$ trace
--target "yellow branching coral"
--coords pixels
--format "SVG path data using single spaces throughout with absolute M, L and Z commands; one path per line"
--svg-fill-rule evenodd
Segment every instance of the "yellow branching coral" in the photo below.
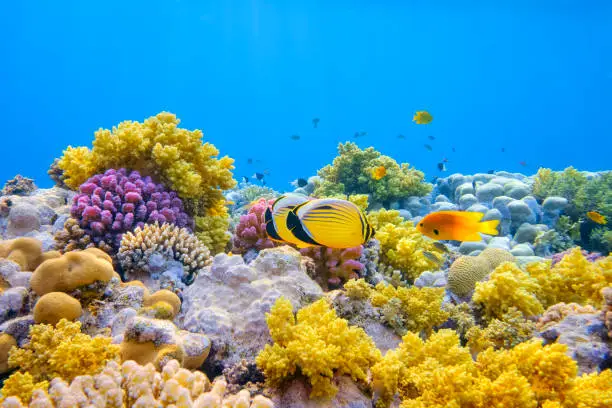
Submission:
M 368 369 L 382 357 L 373 341 L 361 328 L 349 326 L 347 321 L 337 317 L 335 312 L 323 298 L 298 311 L 296 318 L 293 314 L 291 304 L 286 298 L 279 298 L 266 318 L 274 344 L 265 346 L 264 350 L 257 356 L 256 363 L 264 373 L 269 385 L 278 385 L 285 379 L 295 374 L 297 369 L 310 380 L 312 386 L 311 397 L 332 397 L 337 391 L 331 380 L 334 374 L 347 374 L 357 381 L 366 382 Z
M 382 262 L 391 266 L 392 268 L 400 270 L 408 280 L 414 280 L 423 272 L 437 266 L 430 260 L 423 255 L 424 251 L 435 252 L 437 251 L 431 240 L 425 238 L 421 233 L 417 231 L 412 222 L 406 221 L 399 215 L 399 211 L 382 209 L 368 214 L 368 219 L 371 224 L 376 230 L 376 237 L 380 243 Z
M 566 353 L 566 346 L 559 344 L 544 346 L 537 340 L 522 343 L 509 350 L 495 350 L 490 348 L 481 353 L 474 363 L 467 348 L 460 347 L 457 335 L 452 330 L 440 330 L 425 343 L 413 333 L 407 334 L 397 349 L 389 351 L 382 360 L 372 368 L 373 385 L 377 407 L 387 407 L 397 392 L 403 400 L 401 408 L 434 408 L 467 407 L 475 408 L 508 407 L 530 408 L 543 407 L 573 408 L 580 407 L 609 407 L 611 394 L 609 385 L 612 375 L 609 370 L 576 379 L 577 365 Z
M 538 296 L 546 307 L 562 302 L 568 303 L 589 304 L 596 306 L 602 303 L 601 289 L 608 286 L 612 286 L 612 255 L 590 263 L 581 252 L 580 248 L 575 247 L 561 261 L 552 267 L 547 263 L 533 263 L 526 266 L 527 272 L 536 279 L 542 289 L 538 292 Z
M 472 298 L 473 302 L 482 306 L 485 316 L 489 318 L 501 318 L 513 306 L 522 312 L 525 316 L 533 316 L 543 312 L 543 307 L 536 296 L 542 289 L 535 279 L 514 264 L 506 261 L 496 268 L 491 274 L 488 281 L 476 283 L 476 288 Z
M 201 242 L 210 250 L 213 255 L 224 251 L 229 242 L 231 236 L 228 234 L 229 224 L 229 216 L 226 208 L 224 208 L 211 210 L 206 217 L 198 216 L 195 217 L 196 230 L 196 235 Z
M 49 385 L 48 381 L 35 382 L 33 376 L 28 372 L 23 373 L 19 372 L 16 372 L 6 379 L 0 393 L 4 397 L 0 398 L 0 402 L 7 397 L 11 396 L 19 398 L 20 401 L 27 404 L 30 400 L 35 389 L 46 390 Z
M 344 284 L 344 288 L 350 298 L 359 299 L 369 299 L 372 293 L 373 289 L 364 279 L 350 279 Z
M 427 335 L 430 334 L 434 327 L 443 323 L 448 319 L 449 315 L 442 307 L 444 292 L 443 288 L 394 287 L 380 282 L 375 288 L 371 295 L 372 306 L 381 307 L 388 323 L 403 335 L 407 331 L 413 331 L 418 333 L 422 331 Z
M 491 347 L 497 349 L 504 348 L 508 349 L 513 347 L 520 343 L 528 340 L 533 337 L 536 328 L 534 323 L 526 319 L 518 309 L 511 307 L 508 312 L 503 315 L 501 319 L 492 319 L 485 329 L 478 326 L 474 326 L 468 330 L 466 336 L 468 340 L 467 344 L 472 353 L 477 353 Z
M 107 361 L 117 359 L 119 355 L 119 346 L 111 344 L 111 338 L 101 337 L 92 338 L 80 332 L 81 322 L 71 322 L 63 319 L 55 326 L 44 324 L 37 324 L 30 328 L 30 342 L 22 348 L 13 348 L 9 355 L 9 366 L 18 367 L 21 372 L 29 372 L 33 377 L 35 381 L 49 380 L 56 377 L 61 377 L 70 380 L 79 375 L 98 373 Z

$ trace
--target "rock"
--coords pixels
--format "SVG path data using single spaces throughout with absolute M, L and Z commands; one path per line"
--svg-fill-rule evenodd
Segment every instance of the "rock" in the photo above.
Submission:
M 403 208 L 409 210 L 411 214 L 415 216 L 419 215 L 421 216 L 425 215 L 428 211 L 430 203 L 427 198 L 421 197 L 412 196 L 405 199 L 403 204 Z
M 508 203 L 507 207 L 511 215 L 512 225 L 517 227 L 526 222 L 531 223 L 535 223 L 535 216 L 530 208 L 528 204 L 523 201 L 519 200 L 515 200 L 509 203 Z
M 411 215 L 410 211 L 404 209 L 400 209 L 399 211 L 399 215 L 406 220 L 410 220 L 412 217 L 412 213 Z
M 530 263 L 538 262 L 542 262 L 546 260 L 547 259 L 537 256 L 515 256 L 515 261 L 517 265 L 522 266 L 523 266 Z
M 455 200 L 457 200 L 466 194 L 474 194 L 474 190 L 473 186 L 471 182 L 467 182 L 460 185 L 455 189 Z
M 517 256 L 534 256 L 534 251 L 528 244 L 522 243 L 513 247 L 511 251 L 512 255 Z
M 504 219 L 502 214 L 498 209 L 494 208 L 493 209 L 487 210 L 482 220 L 482 221 L 493 220 L 500 220 Z
M 309 399 L 311 388 L 305 377 L 298 377 L 289 381 L 280 388 L 270 390 L 272 394 L 270 398 L 273 402 L 275 407 L 290 408 L 372 408 L 372 403 L 371 398 L 361 391 L 360 387 L 348 376 L 335 376 L 333 383 L 338 389 L 337 394 L 331 398 Z
M 439 194 L 435 199 L 434 201 L 437 202 L 450 202 L 449 198 L 442 194 Z
M 24 203 L 18 203 L 11 207 L 8 218 L 8 225 L 7 232 L 10 237 L 15 237 L 22 236 L 29 232 L 39 230 L 41 225 L 41 221 L 36 207 L 30 204 Z
M 486 203 L 492 202 L 496 197 L 503 195 L 504 191 L 503 187 L 501 185 L 494 183 L 487 183 L 477 187 L 476 196 L 479 202 Z
M 506 237 L 492 237 L 487 246 L 489 248 L 499 248 L 510 251 L 510 239 Z
M 542 211 L 540 206 L 534 196 L 526 196 L 521 199 L 521 201 L 522 201 L 528 205 L 534 215 L 536 220 L 533 222 L 537 222 L 541 219 L 542 215 Z
M 461 210 L 465 210 L 471 206 L 477 203 L 478 203 L 478 199 L 472 194 L 467 193 L 469 194 L 465 194 L 460 197 L 458 202 Z
M 443 211 L 454 211 L 459 209 L 458 206 L 452 203 L 446 202 L 438 202 L 431 205 L 431 210 L 432 212 Z
M 567 199 L 563 197 L 553 196 L 545 198 L 542 204 L 542 210 L 547 213 L 557 213 L 563 211 L 566 207 L 568 203 Z
M 519 243 L 523 243 L 528 242 L 533 243 L 537 235 L 540 231 L 536 225 L 530 224 L 528 223 L 524 223 L 519 226 L 514 236 L 514 240 Z
M 392 201 L 389 205 L 389 209 L 394 210 L 399 210 L 401 207 L 401 203 L 398 201 Z
M 243 358 L 253 359 L 270 339 L 264 315 L 281 295 L 287 298 L 296 310 L 324 295 L 322 289 L 308 276 L 307 269 L 313 266 L 295 250 L 287 246 L 262 250 L 258 256 L 250 265 L 246 265 L 241 256 L 230 256 L 221 253 L 214 257 L 212 265 L 204 269 L 195 280 L 183 293 L 183 307 L 178 319 L 180 327 L 191 332 L 204 333 L 212 340 L 213 346 L 209 359 L 210 364 L 225 367 L 233 366 Z
M 477 203 L 476 203 L 467 208 L 466 211 L 471 212 L 480 212 L 484 214 L 485 214 L 490 210 L 485 206 L 481 204 Z
M 462 242 L 459 247 L 459 251 L 460 253 L 465 255 L 470 254 L 475 251 L 480 251 L 484 250 L 487 246 L 483 241 L 480 241 L 476 242 Z
M 414 281 L 414 285 L 419 288 L 428 287 L 446 287 L 447 281 L 444 271 L 439 271 L 435 272 L 425 271 Z
M 4 290 L 0 294 L 0 324 L 16 316 L 27 306 L 29 297 L 28 290 L 24 287 L 15 287 Z
M 19 347 L 23 347 L 23 346 L 28 340 L 29 330 L 35 323 L 33 315 L 27 315 L 8 320 L 1 324 L 0 325 L 0 333 L 5 333 L 9 334 L 15 338 Z
M 504 194 L 515 199 L 521 199 L 531 193 L 530 187 L 523 183 L 519 181 L 512 181 L 504 185 Z

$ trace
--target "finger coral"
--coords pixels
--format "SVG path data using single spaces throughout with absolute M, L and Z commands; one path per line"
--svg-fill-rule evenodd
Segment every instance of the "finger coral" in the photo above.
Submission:
M 118 261 L 127 280 L 137 279 L 140 274 L 152 274 L 151 265 L 153 255 L 160 256 L 166 260 L 174 260 L 182 263 L 184 272 L 183 281 L 187 283 L 193 281 L 201 269 L 210 263 L 210 250 L 194 235 L 185 228 L 180 228 L 176 225 L 155 223 L 136 228 L 133 232 L 129 232 L 123 235 L 117 256 Z
M 399 215 L 399 211 L 395 210 L 386 210 L 382 209 L 368 214 L 368 219 L 371 224 L 376 230 L 376 238 L 380 243 L 381 262 L 401 271 L 405 280 L 410 282 L 417 278 L 421 273 L 435 267 L 435 263 L 424 256 L 423 251 L 436 252 L 433 241 L 425 238 L 414 226 L 412 222 L 406 221 Z
M 359 246 L 344 249 L 340 249 L 321 247 L 312 247 L 300 249 L 301 254 L 310 258 L 315 262 L 314 279 L 324 288 L 330 289 L 337 288 L 344 282 L 350 279 L 359 277 L 365 266 L 359 261 L 362 255 L 363 250 L 363 246 Z
M 277 385 L 295 374 L 297 369 L 308 378 L 312 387 L 311 398 L 333 396 L 338 391 L 331 381 L 334 374 L 347 374 L 357 381 L 366 382 L 368 369 L 381 358 L 380 352 L 361 328 L 349 326 L 347 321 L 337 317 L 335 312 L 323 298 L 302 309 L 294 316 L 291 304 L 286 298 L 280 298 L 265 317 L 274 343 L 266 346 L 256 359 L 257 365 L 264 372 L 267 382 L 271 385 Z
M 157 372 L 151 364 L 140 365 L 130 360 L 120 365 L 114 361 L 109 361 L 99 374 L 81 376 L 70 381 L 60 378 L 52 380 L 47 392 L 47 384 L 36 384 L 31 401 L 27 393 L 17 394 L 12 392 L 7 394 L 21 397 L 19 402 L 13 396 L 10 407 L 23 408 L 28 406 L 46 408 L 76 406 L 100 406 L 110 408 L 139 407 L 212 408 L 273 408 L 273 402 L 261 395 L 251 396 L 247 390 L 242 390 L 234 395 L 226 395 L 226 381 L 222 378 L 216 379 L 212 384 L 203 372 L 182 369 L 176 360 L 170 360 L 164 366 L 161 372 Z
M 81 326 L 80 322 L 70 322 L 64 319 L 55 326 L 44 324 L 38 324 L 30 327 L 30 341 L 22 348 L 13 348 L 9 355 L 9 366 L 18 367 L 19 372 L 32 374 L 34 381 L 49 380 L 56 377 L 61 377 L 67 380 L 71 380 L 79 375 L 92 374 L 99 372 L 107 361 L 116 359 L 119 354 L 119 347 L 111 344 L 111 338 L 99 337 L 92 338 L 80 332 Z
M 237 226 L 233 239 L 233 243 L 232 252 L 238 254 L 244 254 L 250 249 L 260 250 L 273 247 L 274 243 L 269 238 L 266 232 L 265 218 L 264 215 L 267 208 L 271 207 L 274 201 L 271 199 L 261 198 L 250 207 L 247 214 L 240 216 L 240 220 Z
M 536 295 L 543 289 L 534 278 L 514 264 L 509 262 L 505 262 L 497 267 L 491 274 L 488 281 L 476 283 L 476 287 L 472 298 L 473 302 L 481 306 L 486 317 L 489 318 L 500 318 L 509 311 L 510 307 L 515 307 L 526 316 L 532 316 L 537 315 L 543 312 L 543 307 Z
M 389 156 L 382 155 L 372 147 L 361 150 L 355 143 L 347 142 L 338 146 L 338 156 L 333 160 L 333 164 L 325 166 L 318 173 L 322 180 L 315 190 L 314 195 L 318 197 L 338 195 L 370 194 L 373 200 L 379 202 L 386 202 L 412 196 L 423 196 L 431 191 L 432 186 L 424 181 L 424 174 L 405 163 L 399 164 Z M 386 175 L 378 180 L 372 177 L 372 170 L 383 165 L 386 170 Z
M 79 187 L 79 193 L 73 199 L 73 204 L 71 208 L 71 216 L 79 221 L 79 225 L 94 244 L 99 247 L 102 242 L 112 249 L 113 253 L 118 249 L 123 233 L 130 231 L 135 227 L 141 227 L 149 223 L 167 223 L 174 224 L 180 227 L 193 227 L 193 221 L 183 210 L 183 204 L 175 192 L 166 190 L 162 184 L 155 184 L 150 177 L 141 177 L 137 171 L 128 172 L 122 168 L 118 170 L 110 169 L 101 174 L 94 175 Z

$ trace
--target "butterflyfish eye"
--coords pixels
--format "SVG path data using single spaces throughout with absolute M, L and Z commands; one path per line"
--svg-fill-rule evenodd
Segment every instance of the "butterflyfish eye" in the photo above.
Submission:
M 436 229 L 433 230 L 433 231 L 435 235 L 439 235 L 439 231 Z

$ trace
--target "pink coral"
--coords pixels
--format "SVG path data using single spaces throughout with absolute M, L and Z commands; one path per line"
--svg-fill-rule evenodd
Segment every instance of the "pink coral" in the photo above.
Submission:
M 313 247 L 301 249 L 300 253 L 311 258 L 315 261 L 317 275 L 315 278 L 319 283 L 330 288 L 336 288 L 349 279 L 355 278 L 359 278 L 359 273 L 364 269 L 364 265 L 359 261 L 363 251 L 363 246 L 358 246 L 345 249 L 335 249 L 323 247 Z
M 232 252 L 239 254 L 245 254 L 249 249 L 262 250 L 267 248 L 271 248 L 275 245 L 268 237 L 265 230 L 265 220 L 264 215 L 267 208 L 273 204 L 274 200 L 269 200 L 262 198 L 250 208 L 247 214 L 240 217 L 240 221 L 236 228 L 236 231 L 234 235 Z

